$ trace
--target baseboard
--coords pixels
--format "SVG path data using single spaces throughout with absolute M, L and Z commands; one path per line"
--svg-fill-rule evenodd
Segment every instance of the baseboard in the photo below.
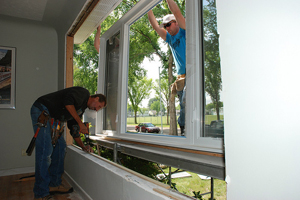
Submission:
M 63 175 L 63 177 L 73 188 L 84 200 L 93 200 L 78 184 L 72 179 L 66 171 L 65 171 Z
M 7 176 L 19 174 L 32 173 L 36 172 L 35 171 L 35 168 L 33 167 L 28 167 L 24 168 L 20 168 L 10 169 L 4 170 L 0 170 L 0 177 L 3 176 Z

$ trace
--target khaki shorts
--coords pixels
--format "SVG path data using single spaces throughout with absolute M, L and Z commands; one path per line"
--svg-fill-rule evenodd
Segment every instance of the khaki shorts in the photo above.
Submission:
M 179 91 L 182 91 L 184 89 L 185 83 L 185 74 L 181 75 L 178 75 L 176 80 L 175 81 L 171 86 L 171 92 L 172 94 L 176 94 L 178 90 Z

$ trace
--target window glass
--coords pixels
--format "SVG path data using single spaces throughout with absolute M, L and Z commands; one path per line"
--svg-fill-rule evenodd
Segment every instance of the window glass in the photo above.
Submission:
M 103 70 L 100 74 L 106 78 L 100 79 L 99 87 L 104 89 L 108 102 L 108 107 L 103 110 L 104 115 L 99 115 L 101 126 L 97 126 L 97 131 L 114 136 L 130 140 L 145 141 L 163 145 L 168 144 L 184 148 L 199 149 L 207 151 L 223 152 L 224 125 L 222 107 L 222 84 L 220 68 L 219 46 L 216 17 L 216 8 L 213 0 L 197 1 L 176 0 L 183 16 L 187 13 L 186 28 L 186 59 L 187 65 L 185 87 L 186 85 L 186 111 L 184 116 L 186 120 L 185 135 L 181 135 L 181 131 L 178 121 L 181 106 L 176 92 L 171 99 L 171 86 L 177 78 L 177 72 L 173 55 L 169 46 L 152 27 L 148 18 L 148 11 L 152 10 L 158 25 L 162 23 L 163 17 L 170 12 L 166 1 L 141 1 L 102 35 L 105 46 L 102 60 L 106 60 L 105 67 L 99 67 Z M 185 13 L 185 9 L 194 10 L 195 6 L 200 8 L 195 15 L 201 14 L 203 17 L 195 17 L 192 11 Z M 118 40 L 122 41 L 119 49 Z M 172 22 L 167 28 L 176 24 Z M 118 31 L 120 32 L 114 35 Z
M 106 89 L 105 93 L 107 98 L 107 102 L 109 102 L 107 105 L 106 109 L 104 109 L 105 113 L 104 121 L 105 127 L 106 130 L 110 130 L 115 131 L 116 129 L 117 109 L 118 87 L 118 83 L 119 61 L 119 49 L 120 33 L 117 33 L 106 41 L 106 74 L 106 85 L 105 89 Z
M 224 137 L 224 124 L 222 93 L 222 84 L 220 63 L 219 46 L 219 37 L 217 27 L 217 14 L 216 5 L 214 0 L 203 0 L 203 32 L 204 54 L 204 76 L 205 84 L 204 82 L 205 98 L 205 126 L 204 135 L 205 137 L 222 138 Z
M 129 48 L 128 90 L 127 111 L 127 132 L 142 134 L 147 133 L 165 135 L 170 135 L 181 136 L 181 131 L 177 121 L 180 115 L 180 109 L 179 100 L 176 93 L 173 97 L 173 101 L 171 101 L 171 94 L 170 85 L 174 82 L 177 77 L 177 73 L 171 50 L 168 45 L 155 31 L 150 24 L 147 13 L 130 25 L 129 39 L 130 43 Z M 166 2 L 162 2 L 155 6 L 152 10 L 159 25 L 162 23 L 162 19 L 166 14 L 171 13 Z M 150 123 L 151 126 L 141 130 L 138 126 L 139 123 Z M 185 3 L 180 3 L 179 5 L 183 15 L 185 15 Z

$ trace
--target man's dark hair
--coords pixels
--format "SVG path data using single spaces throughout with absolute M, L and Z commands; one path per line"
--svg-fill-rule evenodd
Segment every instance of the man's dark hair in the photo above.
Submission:
M 99 97 L 99 102 L 104 102 L 104 107 L 106 107 L 107 103 L 106 96 L 102 94 L 95 94 L 90 96 L 92 97 L 90 98 L 94 98 Z

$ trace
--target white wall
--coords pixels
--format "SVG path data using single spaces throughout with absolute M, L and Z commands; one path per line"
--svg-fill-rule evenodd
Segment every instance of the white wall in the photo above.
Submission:
M 22 148 L 26 150 L 33 135 L 33 129 L 31 124 L 30 111 L 31 106 L 38 97 L 65 87 L 65 72 L 66 34 L 87 0 L 53 0 L 48 1 L 43 18 L 41 22 L 10 17 L 1 15 L 0 20 L 1 29 L 0 34 L 0 45 L 12 47 L 16 47 L 16 110 L 6 110 L 0 109 L 0 123 L 1 127 L 0 132 L 0 151 L 5 153 L 0 154 L 0 175 L 7 170 L 20 168 L 21 169 L 26 169 L 34 166 L 34 161 L 35 153 L 30 156 L 21 156 Z
M 12 47 L 16 47 L 16 110 L 8 110 L 0 109 L 0 120 L 1 124 L 0 135 L 0 152 L 0 170 L 5 170 L 15 168 L 34 167 L 34 152 L 31 157 L 25 156 L 21 156 L 22 149 L 26 150 L 34 133 L 31 125 L 30 110 L 31 106 L 36 98 L 44 94 L 57 90 L 58 84 L 57 78 L 58 64 L 57 54 L 58 50 L 57 46 L 57 36 L 56 31 L 52 28 L 42 26 L 38 23 L 25 20 L 16 20 L 6 19 L 3 15 L 0 19 L 1 28 L 0 35 L 0 45 Z
M 226 170 L 228 184 L 227 193 L 228 199 L 299 199 L 298 185 L 297 181 L 300 177 L 299 169 L 300 159 L 299 153 L 300 149 L 299 119 L 300 77 L 300 64 L 299 60 L 300 50 L 300 41 L 299 37 L 300 27 L 300 1 L 296 0 L 284 1 L 267 0 L 263 1 L 255 0 L 249 1 L 228 0 L 224 1 L 217 1 L 218 19 L 218 27 L 220 35 L 220 46 L 224 101 L 225 131 L 225 148 Z

